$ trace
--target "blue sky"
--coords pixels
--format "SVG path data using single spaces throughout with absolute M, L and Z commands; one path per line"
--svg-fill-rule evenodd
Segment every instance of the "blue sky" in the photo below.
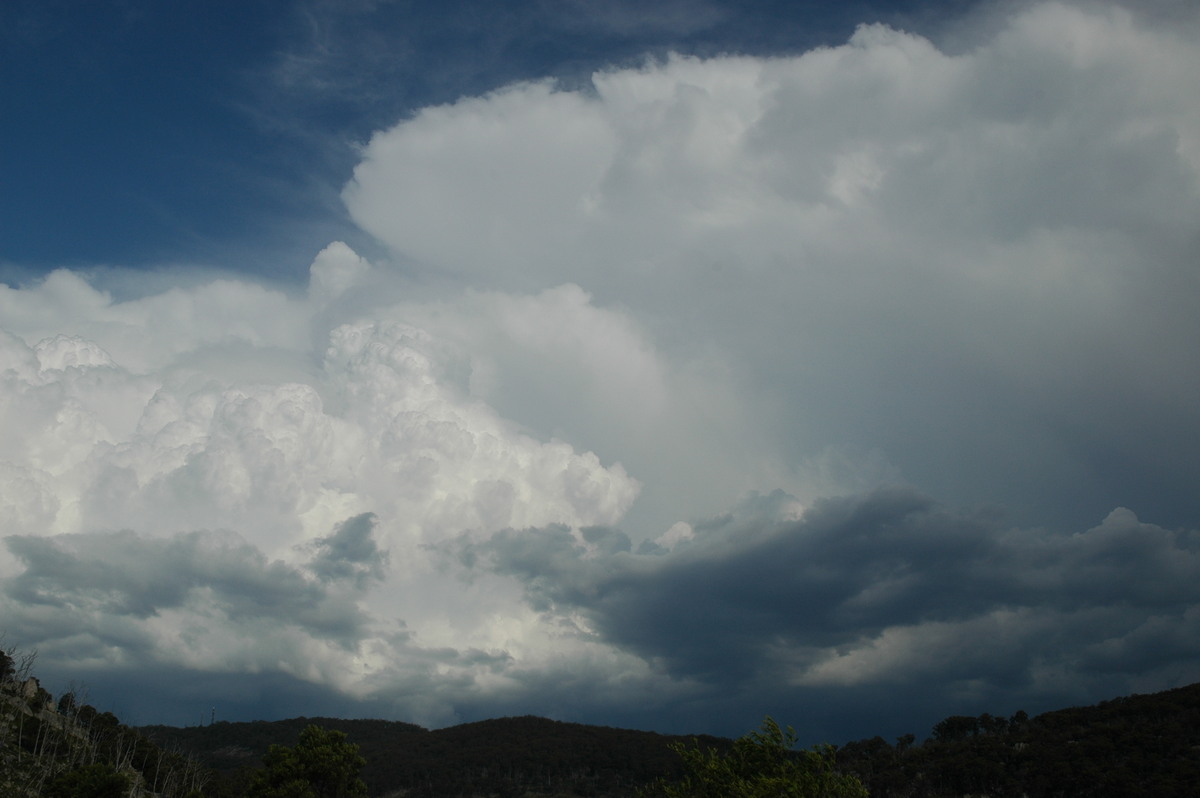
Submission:
M 745 733 L 769 713 L 813 741 L 924 732 L 944 715 L 1033 711 L 1196 682 L 1200 615 L 1200 429 L 1195 418 L 1200 195 L 1199 17 L 1188 2 L 635 3 L 544 0 L 520 3 L 6 3 L 0 16 L 0 604 L 6 644 L 36 649 L 50 689 L 85 680 L 97 701 L 137 723 L 190 723 L 214 705 L 227 720 L 325 714 L 395 718 L 435 726 L 513 713 L 680 732 Z
M 284 264 L 264 265 L 250 254 L 295 259 L 291 272 L 303 278 L 310 254 L 332 236 L 354 234 L 336 199 L 355 162 L 354 147 L 420 107 L 490 90 L 516 80 L 555 77 L 571 82 L 586 81 L 594 70 L 676 50 L 692 53 L 798 53 L 812 46 L 844 41 L 862 19 L 902 22 L 917 14 L 931 16 L 936 5 L 788 3 L 662 3 L 649 10 L 625 3 L 273 3 L 17 3 L 5 4 L 4 21 L 5 251 L 5 260 L 33 270 L 98 262 L 149 268 L 176 259 L 245 270 L 251 262 L 279 277 Z

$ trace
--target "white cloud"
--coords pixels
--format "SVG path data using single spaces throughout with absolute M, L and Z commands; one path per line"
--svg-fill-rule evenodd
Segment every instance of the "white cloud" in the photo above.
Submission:
M 350 288 L 361 282 L 371 269 L 369 262 L 362 258 L 343 242 L 335 241 L 319 253 L 310 268 L 309 295 L 319 302 L 327 302 L 337 298 Z
M 487 650 L 503 664 L 518 655 L 523 669 L 549 653 L 569 659 L 556 634 L 540 632 L 537 616 L 521 608 L 517 590 L 487 579 L 466 587 L 445 576 L 427 546 L 466 533 L 483 537 L 508 526 L 613 524 L 627 512 L 640 487 L 623 469 L 558 440 L 533 438 L 469 392 L 470 362 L 460 344 L 397 320 L 394 307 L 339 321 L 332 302 L 365 277 L 370 265 L 338 243 L 315 260 L 309 300 L 244 283 L 221 281 L 120 302 L 64 271 L 29 289 L 5 289 L 4 300 L 27 313 L 8 317 L 3 346 L 4 463 L 0 464 L 3 529 L 8 538 L 6 615 L 13 630 L 76 657 L 88 646 L 113 646 L 113 668 L 135 648 L 160 666 L 283 672 L 361 695 L 381 674 L 442 652 Z M 517 335 L 531 345 L 543 335 L 567 336 L 562 362 L 589 346 L 601 372 L 629 368 L 568 318 L 574 313 L 608 330 L 622 331 L 623 316 L 608 317 L 573 287 L 550 297 L 568 315 L 545 332 L 520 328 L 521 314 L 501 312 L 475 326 L 478 337 Z M 436 671 L 470 683 L 477 669 L 451 656 Z M 277 580 L 305 601 L 269 599 Z M 490 296 L 500 309 L 537 298 Z M 239 562 L 262 571 L 236 585 Z M 371 540 L 362 539 L 364 513 L 372 513 Z M 210 568 L 198 546 L 220 557 Z M 642 345 L 633 331 L 622 346 Z M 340 665 L 347 657 L 358 664 L 348 672 Z M 339 588 L 341 573 L 356 589 Z M 452 702 L 438 711 L 452 718 Z
M 918 35 L 866 24 L 846 44 L 789 58 L 687 58 L 595 74 L 590 93 L 533 83 L 427 110 L 373 137 L 344 196 L 353 217 L 397 253 L 485 286 L 513 290 L 576 283 L 603 307 L 619 302 L 646 331 L 659 358 L 680 370 L 700 361 L 725 364 L 729 372 L 704 374 L 737 406 L 717 411 L 772 469 L 757 475 L 804 496 L 812 492 L 791 469 L 817 451 L 842 447 L 874 452 L 907 479 L 959 501 L 997 501 L 1055 515 L 1070 505 L 1076 523 L 1112 505 L 1113 492 L 1187 516 L 1176 504 L 1195 468 L 1161 454 L 1180 429 L 1197 442 L 1184 397 L 1200 389 L 1188 342 L 1200 339 L 1194 269 L 1200 201 L 1200 104 L 1189 77 L 1200 70 L 1200 51 L 1183 30 L 1101 5 L 1050 3 L 1011 8 L 1002 26 L 964 53 L 948 54 Z M 1118 460 L 1137 464 L 1132 486 Z

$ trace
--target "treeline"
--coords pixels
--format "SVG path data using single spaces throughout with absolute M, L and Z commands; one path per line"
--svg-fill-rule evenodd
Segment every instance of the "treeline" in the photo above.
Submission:
M 936 724 L 929 739 L 916 746 L 913 735 L 906 735 L 892 744 L 879 737 L 845 744 L 837 752 L 838 766 L 859 776 L 874 798 L 941 798 L 945 796 L 986 795 L 995 798 L 1068 798 L 1092 796 L 1150 797 L 1197 796 L 1200 786 L 1200 684 L 1157 693 L 1119 698 L 1096 705 L 1053 711 L 1031 718 L 1021 711 L 1008 718 L 989 715 L 949 717 Z
M 366 760 L 360 774 L 369 795 L 444 796 L 574 796 L 627 798 L 655 784 L 662 794 L 689 795 L 672 787 L 685 772 L 694 777 L 699 763 L 716 775 L 741 772 L 725 765 L 738 761 L 740 742 L 711 737 L 683 737 L 554 721 L 535 717 L 503 718 L 430 731 L 412 724 L 386 721 L 298 718 L 279 722 L 219 723 L 197 727 L 126 727 L 111 713 L 97 711 L 78 690 L 68 690 L 56 700 L 31 676 L 33 657 L 0 650 L 0 794 L 6 798 L 101 796 L 181 798 L 243 798 L 273 747 L 294 745 L 311 726 L 341 734 Z M 829 749 L 830 767 L 859 779 L 874 798 L 934 798 L 987 795 L 996 798 L 1063 798 L 1078 796 L 1194 796 L 1200 783 L 1200 688 L 1199 684 L 1149 695 L 1136 695 L 1030 717 L 1021 711 L 1012 716 L 951 716 L 938 723 L 924 742 L 909 733 L 891 743 L 878 736 Z M 688 747 L 699 753 L 689 765 L 679 752 Z M 762 745 L 746 748 L 757 757 Z M 780 758 L 782 773 L 792 766 Z
M 489 720 L 432 731 L 408 723 L 324 718 L 300 718 L 274 722 L 218 722 L 208 726 L 181 728 L 158 726 L 143 727 L 141 731 L 161 745 L 186 750 L 216 772 L 206 795 L 223 798 L 241 795 L 270 744 L 292 744 L 308 724 L 346 733 L 367 761 L 361 773 L 371 795 L 383 795 L 400 789 L 411 798 L 484 795 L 505 796 L 543 795 L 627 797 L 662 776 L 672 778 L 682 774 L 682 762 L 671 745 L 692 742 L 694 738 L 555 721 L 527 716 Z M 733 744 L 719 737 L 701 736 L 700 743 L 722 751 Z
M 0 650 L 0 794 L 8 798 L 73 798 L 80 795 L 154 795 L 163 798 L 187 798 L 200 795 L 211 773 L 190 757 L 160 748 L 135 730 L 124 725 L 110 712 L 101 712 L 85 702 L 75 689 L 65 692 L 56 702 L 31 673 L 36 654 L 20 654 L 13 650 Z
M 998 798 L 1063 798 L 1082 796 L 1195 796 L 1200 782 L 1200 688 L 1200 684 L 1160 693 L 1119 698 L 1089 707 L 1065 709 L 1031 717 L 1020 711 L 1012 716 L 953 716 L 940 721 L 923 742 L 910 733 L 891 743 L 879 737 L 847 743 L 836 749 L 837 769 L 859 777 L 873 798 L 937 798 L 982 794 Z M 368 761 L 361 774 L 372 796 L 402 790 L 412 797 L 484 795 L 630 796 L 662 776 L 669 781 L 682 774 L 682 761 L 670 747 L 688 738 L 522 717 L 492 720 L 433 731 L 402 723 L 305 718 L 269 723 L 226 723 L 183 729 L 156 726 L 143 730 L 159 743 L 189 751 L 219 772 L 208 795 L 236 797 L 271 742 L 290 744 L 310 722 L 346 733 Z M 702 736 L 700 745 L 727 752 L 733 741 Z

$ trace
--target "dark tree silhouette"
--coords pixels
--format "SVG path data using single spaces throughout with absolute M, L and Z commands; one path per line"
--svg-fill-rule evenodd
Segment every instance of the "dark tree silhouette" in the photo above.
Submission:
M 641 794 L 648 798 L 867 798 L 868 793 L 857 777 L 836 771 L 833 748 L 826 746 L 805 750 L 794 750 L 796 739 L 793 728 L 782 729 L 768 716 L 760 731 L 753 732 L 735 741 L 731 750 L 725 753 L 710 748 L 677 746 L 676 750 L 684 760 L 686 773 L 683 779 L 675 783 L 660 781 Z
M 367 761 L 359 754 L 358 746 L 347 742 L 345 733 L 310 725 L 301 732 L 299 742 L 294 748 L 273 744 L 264 758 L 265 769 L 255 774 L 247 795 L 251 798 L 361 798 L 367 795 L 366 786 L 358 774 Z

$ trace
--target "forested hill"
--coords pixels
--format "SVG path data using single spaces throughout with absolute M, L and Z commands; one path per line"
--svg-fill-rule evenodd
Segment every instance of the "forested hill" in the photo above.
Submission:
M 908 735 L 892 744 L 879 737 L 847 744 L 838 750 L 838 766 L 859 776 L 874 798 L 931 798 L 945 796 L 986 795 L 995 798 L 1055 798 L 1062 796 L 1164 797 L 1177 796 L 1191 798 L 1200 794 L 1200 683 L 1164 692 L 1118 698 L 1095 705 L 1052 711 L 1029 719 L 1023 711 L 1009 718 L 988 715 L 947 717 L 934 727 L 932 737 L 919 746 Z
M 81 702 L 73 691 L 55 699 L 32 675 L 33 656 L 0 650 L 0 796 L 71 798 L 82 795 L 241 798 L 271 745 L 296 746 L 307 726 L 345 733 L 348 750 L 356 748 L 366 762 L 361 774 L 372 797 L 491 796 L 629 798 L 658 778 L 680 776 L 684 762 L 671 746 L 679 744 L 729 751 L 734 741 L 711 737 L 692 738 L 563 722 L 528 716 L 476 722 L 433 731 L 399 721 L 302 718 L 271 722 L 222 722 L 200 727 L 125 727 L 116 716 Z M 911 733 L 891 742 L 879 737 L 848 743 L 836 749 L 836 769 L 859 777 L 874 798 L 934 798 L 987 795 L 993 798 L 1065 798 L 1069 796 L 1167 797 L 1200 795 L 1200 682 L 1187 687 L 1028 716 L 952 716 L 938 722 L 923 742 Z M 752 734 L 735 745 L 758 745 L 762 736 Z
M 257 766 L 270 744 L 294 745 L 301 730 L 310 724 L 345 732 L 368 762 L 361 774 L 372 796 L 405 789 L 411 798 L 470 794 L 628 796 L 657 777 L 678 775 L 681 759 L 668 747 L 676 741 L 691 744 L 694 738 L 562 722 L 527 716 L 480 721 L 432 731 L 397 721 L 302 718 L 272 722 L 218 722 L 209 726 L 181 728 L 158 726 L 141 727 L 140 731 L 166 749 L 187 751 L 221 775 L 205 794 L 238 796 L 251 768 Z M 730 745 L 727 739 L 701 736 L 699 741 L 720 748 Z
M 935 798 L 970 795 L 1052 798 L 1063 796 L 1195 796 L 1200 782 L 1200 684 L 1159 693 L 1118 698 L 1095 706 L 1057 710 L 1030 718 L 1022 711 L 1009 718 L 989 715 L 948 717 L 936 725 L 927 740 L 908 735 L 892 743 L 879 737 L 845 744 L 837 752 L 838 767 L 860 776 L 874 798 Z M 239 787 L 271 743 L 294 745 L 301 729 L 311 723 L 345 732 L 368 760 L 362 774 L 373 796 L 406 790 L 409 797 L 477 795 L 633 796 L 638 786 L 679 772 L 679 758 L 669 750 L 670 743 L 693 739 L 554 721 L 531 716 L 484 721 L 433 731 L 409 724 L 374 720 L 298 719 L 277 722 L 223 723 L 194 728 L 147 727 L 141 730 L 165 748 L 192 752 L 225 776 L 206 791 L 207 795 L 240 795 Z M 701 743 L 724 748 L 730 741 L 702 736 Z

